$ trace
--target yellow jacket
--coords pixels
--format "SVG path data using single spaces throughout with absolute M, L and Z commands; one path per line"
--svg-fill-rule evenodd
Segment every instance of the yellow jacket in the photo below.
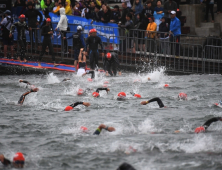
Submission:
M 72 11 L 70 5 L 70 3 L 71 5 L 70 0 L 66 0 L 67 4 L 65 8 L 65 14 L 70 15 L 72 14 Z
M 156 31 L 157 27 L 157 24 L 154 22 L 150 23 L 149 23 L 146 30 L 149 31 Z M 155 38 L 155 34 L 157 33 L 148 32 L 148 37 L 151 38 Z

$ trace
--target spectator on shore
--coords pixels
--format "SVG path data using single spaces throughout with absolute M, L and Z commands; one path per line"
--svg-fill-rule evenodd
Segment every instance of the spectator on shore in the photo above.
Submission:
M 34 0 L 27 0 L 25 3 L 28 8 L 28 6 L 29 1 L 33 6 L 34 8 L 35 4 Z
M 141 0 L 136 0 L 135 3 L 135 10 L 133 11 L 135 11 L 134 15 L 136 16 L 141 13 L 142 13 L 143 9 L 143 5 L 141 4 Z
M 60 1 L 58 0 L 53 1 L 55 2 L 55 7 L 54 7 L 52 12 L 55 14 L 58 14 L 59 12 L 60 6 L 59 2 L 60 4 L 61 2 L 62 1 L 58 2 Z
M 36 8 L 34 9 L 41 10 L 41 4 L 40 0 L 36 0 L 34 1 L 35 5 L 34 7 Z
M 221 13 L 222 11 L 222 1 L 221 0 L 217 0 L 217 14 Z
M 49 8 L 47 9 L 51 12 L 55 6 L 55 4 L 56 3 L 52 2 L 52 0 L 46 0 L 46 4 L 44 0 L 41 0 L 41 7 L 42 9 Z
M 31 44 L 31 48 L 35 51 L 38 46 L 38 29 L 37 31 L 38 26 L 42 21 L 43 18 L 41 13 L 37 10 L 33 8 L 33 5 L 30 1 L 28 4 L 28 9 L 25 13 L 26 20 L 27 18 L 28 20 L 28 26 L 32 29 L 29 32 L 30 40 Z M 37 20 L 37 17 L 40 17 L 40 21 Z M 35 45 L 34 42 L 34 38 L 35 40 Z M 34 33 L 34 37 L 33 39 L 33 35 Z
M 1 28 L 2 32 L 2 40 L 4 47 L 4 58 L 7 58 L 7 51 L 9 45 L 11 49 L 11 57 L 13 57 L 13 37 L 9 38 L 10 33 L 10 29 L 13 23 L 13 18 L 11 16 L 11 11 L 7 10 L 4 13 L 4 15 L 2 21 L 0 23 Z
M 180 20 L 176 17 L 176 13 L 175 11 L 171 11 L 171 16 L 170 31 L 169 30 L 170 36 L 170 41 L 173 42 L 173 47 L 174 47 L 172 51 L 176 51 L 175 50 L 177 51 L 175 53 L 176 57 L 180 55 L 179 52 L 180 54 L 180 43 L 179 45 L 180 40 L 181 28 L 181 24 Z M 176 45 L 176 50 L 175 47 L 175 43 Z
M 208 18 L 209 10 L 210 10 L 212 18 L 212 21 L 210 22 L 214 23 L 214 11 L 213 13 L 214 5 L 214 0 L 204 0 L 205 2 L 206 4 L 206 8 L 205 21 L 203 22 L 208 22 Z M 201 4 L 202 2 L 203 0 L 202 0 L 201 0 Z
M 72 10 L 70 6 L 71 2 L 70 4 L 70 0 L 66 0 L 65 3 L 65 14 L 67 15 L 71 15 L 72 14 Z M 81 14 L 81 13 L 80 12 L 80 14 Z M 79 14 L 79 16 L 80 16 L 80 15 Z
M 166 18 L 167 19 L 166 21 L 170 26 L 171 16 L 171 11 L 177 11 L 177 3 L 176 2 L 172 0 L 169 0 L 165 2 L 164 5 L 164 15 Z
M 44 20 L 40 28 L 43 28 L 46 24 L 46 20 L 49 18 L 51 21 L 51 17 L 49 16 L 49 12 L 48 8 L 46 8 L 43 10 Z M 52 28 L 52 23 L 50 20 L 50 25 L 52 29 L 53 27 Z
M 23 6 L 25 6 L 25 1 L 23 0 L 16 0 L 14 4 L 14 7 Z
M 94 3 L 96 2 L 91 2 L 89 8 L 89 12 L 86 13 L 86 19 L 93 19 L 93 18 L 95 14 L 94 13 L 96 12 L 94 12 L 96 4 Z
M 142 13 L 144 17 L 144 21 L 146 25 L 146 27 L 147 27 L 149 23 L 149 19 L 148 18 L 152 16 L 153 16 L 154 10 L 151 5 L 151 3 L 149 0 L 146 5 L 145 9 L 143 9 Z
M 102 15 L 102 11 L 100 11 L 100 6 L 98 5 L 96 5 L 94 10 L 94 14 L 93 19 L 91 23 L 92 25 L 93 21 L 100 22 L 101 20 Z
M 73 15 L 76 16 L 81 16 L 81 12 L 82 13 L 80 9 L 80 5 L 78 1 L 75 6 L 73 8 Z
M 164 54 L 164 55 L 169 54 L 169 30 L 168 23 L 166 23 L 165 18 L 166 17 L 162 17 L 161 22 L 161 24 L 159 26 L 159 32 L 162 32 L 158 34 L 158 36 L 160 39 L 160 52 Z
M 154 9 L 154 12 L 155 10 L 157 14 L 162 14 L 164 10 L 161 6 L 162 6 L 162 4 L 161 0 L 159 0 L 157 1 L 157 5 Z
M 119 10 L 119 6 L 117 5 L 115 5 L 114 8 L 114 10 L 113 10 L 111 15 L 110 22 L 114 23 L 118 23 L 121 18 L 121 15 Z
M 60 13 L 60 19 L 55 29 L 56 32 L 58 28 L 61 34 L 61 38 L 62 52 L 64 52 L 66 54 L 68 53 L 67 44 L 67 39 L 65 39 L 63 38 L 67 36 L 66 35 L 67 31 L 66 33 L 68 26 L 68 22 L 67 18 L 65 14 L 65 10 L 64 7 L 61 7 L 59 11 Z
M 127 7 L 130 8 L 132 7 L 130 0 L 121 0 L 122 3 L 126 2 L 127 3 Z
M 129 12 L 130 10 L 131 9 L 127 7 L 127 3 L 125 2 L 123 2 L 122 5 L 122 12 L 121 23 L 123 26 L 126 22 L 126 16 Z
M 157 0 L 147 0 L 151 2 L 151 5 L 153 9 L 157 6 Z
M 109 7 L 107 6 L 105 6 L 102 11 L 101 14 L 101 22 L 106 23 L 110 22 L 111 15 L 111 11 Z
M 154 43 L 153 39 L 154 41 L 155 39 L 156 32 L 155 32 L 157 28 L 157 25 L 154 21 L 154 17 L 153 16 L 149 17 L 149 23 L 146 30 L 147 30 L 146 34 L 148 39 L 150 40 L 147 41 L 148 43 L 149 52 L 154 52 Z
M 131 37 L 133 37 L 133 32 L 131 31 L 130 30 L 134 28 L 134 24 L 132 20 L 132 14 L 130 13 L 129 12 L 126 16 L 126 23 L 124 25 L 119 23 L 118 25 L 122 28 L 126 29 L 125 30 L 125 35 L 127 36 L 126 39 L 127 41 L 122 43 L 126 44 L 126 48 L 128 47 L 130 50 L 132 47 L 132 38 L 128 38 Z M 134 50 L 133 52 L 135 52 Z
M 83 9 L 81 14 L 82 15 L 80 16 L 85 18 L 87 12 L 88 13 L 89 12 L 89 8 L 87 8 L 85 3 L 81 4 L 83 5 Z

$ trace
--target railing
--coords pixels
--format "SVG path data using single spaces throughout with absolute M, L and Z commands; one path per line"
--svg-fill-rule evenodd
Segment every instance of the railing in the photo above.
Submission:
M 167 33 L 161 38 L 161 32 L 150 32 L 150 34 L 154 33 L 156 35 L 152 38 L 147 38 L 147 31 L 139 30 L 131 30 L 128 32 L 123 29 L 118 28 L 113 28 L 97 27 L 98 32 L 102 32 L 103 29 L 108 29 L 111 31 L 107 34 L 98 35 L 102 38 L 106 37 L 107 41 L 103 42 L 106 52 L 110 51 L 114 51 L 119 54 L 120 65 L 135 67 L 142 71 L 148 70 L 152 70 L 160 66 L 165 66 L 167 70 L 177 71 L 191 73 L 221 73 L 222 71 L 221 61 L 222 51 L 222 42 L 220 38 L 210 37 L 202 37 L 190 35 L 179 35 L 179 40 Z M 65 59 L 73 59 L 74 54 L 73 50 L 74 46 L 71 39 L 63 39 L 64 36 L 62 32 L 54 31 L 54 38 L 52 39 L 54 55 L 61 61 Z M 27 41 L 27 55 L 36 57 L 40 56 L 43 37 L 41 37 L 41 29 L 34 29 L 26 33 Z M 119 32 L 119 36 L 112 35 L 112 29 L 117 29 Z M 77 31 L 66 32 L 66 37 L 69 37 Z M 77 25 L 71 24 L 72 30 L 75 30 Z M 91 26 L 85 26 L 84 29 L 87 30 L 91 29 Z M 114 43 L 113 39 L 118 39 L 118 44 Z M 17 42 L 17 52 L 19 52 L 19 45 Z M 87 31 L 83 31 L 84 35 L 88 33 Z M 34 36 L 30 37 L 31 32 Z M 35 40 L 37 36 L 38 41 Z

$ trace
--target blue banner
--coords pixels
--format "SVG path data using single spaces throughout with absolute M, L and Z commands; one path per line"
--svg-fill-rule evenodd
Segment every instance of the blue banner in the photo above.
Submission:
M 95 21 L 91 24 L 92 19 L 88 19 L 81 17 L 69 15 L 67 15 L 67 17 L 71 33 L 72 31 L 76 32 L 76 28 L 79 24 L 80 25 L 84 28 L 83 34 L 84 32 L 84 37 L 87 38 L 88 36 L 89 30 L 93 28 L 97 29 L 97 33 L 103 42 L 108 42 L 116 44 L 119 44 L 119 32 L 118 25 L 114 23 L 109 23 L 95 22 Z M 52 22 L 59 22 L 60 18 L 61 17 L 57 15 L 52 13 L 49 13 L 50 16 L 52 20 Z

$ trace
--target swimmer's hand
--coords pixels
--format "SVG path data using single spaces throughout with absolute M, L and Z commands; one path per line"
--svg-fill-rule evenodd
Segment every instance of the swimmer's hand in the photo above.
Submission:
M 109 74 L 110 73 L 106 72 L 106 76 L 109 76 Z
M 110 90 L 108 87 L 106 91 L 108 94 L 108 90 L 109 92 Z
M 148 104 L 148 101 L 143 101 L 142 100 L 141 105 L 145 105 Z
M 1 154 L 0 156 L 0 160 L 3 164 L 4 160 L 4 155 Z
M 149 82 L 151 80 L 149 76 L 148 79 Z
M 102 123 L 99 127 L 100 130 L 104 129 L 110 132 L 115 131 L 115 128 L 113 127 L 107 127 L 107 126 L 103 124 Z
M 19 81 L 20 83 L 24 81 L 22 80 L 21 78 Z
M 87 107 L 90 106 L 90 103 L 86 102 L 83 102 L 83 105 Z
M 82 52 L 84 49 L 85 48 L 81 48 L 80 51 Z
M 180 133 L 180 131 L 178 130 L 176 130 L 175 133 Z

